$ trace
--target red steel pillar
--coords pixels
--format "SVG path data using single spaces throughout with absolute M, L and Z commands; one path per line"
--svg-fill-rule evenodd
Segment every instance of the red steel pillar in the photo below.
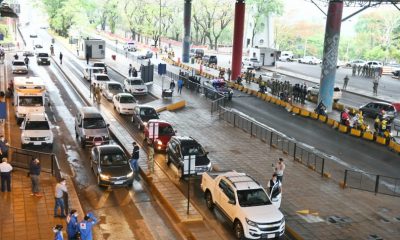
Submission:
M 235 7 L 234 30 L 233 43 L 233 47 L 231 65 L 232 72 L 231 76 L 231 80 L 235 80 L 241 73 L 242 60 L 243 44 L 244 27 L 245 17 L 245 0 L 236 0 Z

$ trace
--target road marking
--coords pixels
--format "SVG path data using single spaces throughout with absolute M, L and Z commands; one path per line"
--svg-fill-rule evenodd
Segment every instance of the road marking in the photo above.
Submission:
M 296 212 L 302 219 L 309 223 L 313 223 L 324 222 L 324 221 L 320 216 L 319 218 L 319 213 L 315 211 L 311 211 L 307 209 L 303 210 L 296 211 Z

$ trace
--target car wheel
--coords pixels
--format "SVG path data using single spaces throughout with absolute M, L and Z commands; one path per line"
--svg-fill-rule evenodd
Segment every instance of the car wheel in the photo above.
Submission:
M 211 193 L 209 193 L 211 192 L 207 190 L 205 194 L 206 205 L 209 210 L 213 210 L 214 209 L 214 205 Z
M 236 239 L 241 240 L 245 239 L 244 238 L 244 232 L 242 224 L 237 220 L 234 224 L 234 230 L 236 238 Z

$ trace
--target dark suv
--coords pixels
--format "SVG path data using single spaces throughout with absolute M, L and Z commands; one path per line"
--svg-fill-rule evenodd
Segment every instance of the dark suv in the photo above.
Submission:
M 191 175 L 199 175 L 203 173 L 211 170 L 211 162 L 207 156 L 208 152 L 206 152 L 203 148 L 196 140 L 191 137 L 173 136 L 170 140 L 167 146 L 167 165 L 173 164 L 178 170 L 178 174 L 180 178 L 188 175 L 187 167 L 184 167 L 184 161 L 190 157 L 188 156 L 195 156 L 195 168 L 193 174 L 191 171 Z M 189 166 L 188 162 L 186 166 Z
M 37 59 L 37 64 L 40 65 L 50 65 L 50 63 L 49 54 L 47 53 L 38 53 L 36 57 Z
M 391 103 L 381 102 L 371 102 L 359 108 L 359 110 L 363 112 L 364 115 L 369 116 L 373 118 L 377 118 L 376 117 L 383 109 L 385 112 L 385 116 L 386 116 L 392 119 L 397 115 L 396 108 Z
M 209 65 L 213 64 L 217 65 L 218 61 L 217 60 L 217 56 L 213 55 L 205 55 L 202 60 L 203 60 L 203 61 L 205 65 Z
M 147 128 L 147 124 L 150 119 L 159 119 L 159 116 L 155 109 L 153 107 L 144 105 L 139 105 L 134 108 L 134 110 L 131 121 L 137 126 L 139 130 L 143 130 L 146 126 Z
M 116 145 L 104 145 L 100 146 L 92 147 L 91 156 L 91 166 L 97 178 L 98 186 L 131 186 L 133 182 L 133 172 L 129 165 L 128 158 L 123 150 L 120 146 Z

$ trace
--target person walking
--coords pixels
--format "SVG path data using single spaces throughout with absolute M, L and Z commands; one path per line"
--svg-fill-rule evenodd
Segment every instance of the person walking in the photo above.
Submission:
M 39 178 L 41 170 L 41 166 L 40 162 L 38 158 L 34 158 L 30 163 L 29 175 L 30 175 L 32 185 L 31 188 L 32 191 L 31 196 L 35 196 L 39 197 L 43 196 L 40 193 L 40 185 Z
M 183 85 L 183 81 L 182 78 L 179 78 L 178 83 L 178 93 L 181 94 L 182 92 Z
M 29 59 L 27 55 L 24 60 L 25 65 L 26 63 L 27 68 L 29 68 Z
M 86 57 L 85 55 L 86 59 L 87 65 L 89 65 L 90 56 L 88 52 L 86 52 Z
M 170 85 L 170 89 L 172 92 L 173 94 L 175 87 L 175 83 L 173 79 L 171 79 Z
M 83 240 L 93 240 L 93 226 L 97 224 L 98 223 L 97 218 L 92 214 L 94 213 L 88 213 L 84 218 L 84 220 L 80 222 L 78 226 L 80 234 L 80 239 Z
M 138 73 L 135 67 L 133 67 L 132 70 L 132 77 L 137 77 L 138 75 Z
M 151 175 L 154 174 L 154 148 L 153 143 L 149 143 L 151 144 L 148 144 L 148 171 L 147 175 Z
M 352 75 L 353 77 L 356 76 L 357 67 L 356 64 L 353 64 L 352 69 Z
M 101 91 L 100 84 L 97 84 L 95 88 L 96 100 L 99 105 L 101 101 Z
M 66 217 L 65 213 L 64 194 L 64 193 L 67 194 L 68 193 L 66 185 L 66 181 L 63 177 L 57 184 L 55 188 L 55 202 L 54 213 L 54 217 L 59 217 L 64 218 Z M 58 213 L 58 208 L 62 209 L 61 210 L 61 214 L 60 215 L 56 214 Z
M 51 55 L 54 56 L 54 46 L 52 45 L 51 44 L 50 49 Z
M 378 86 L 379 82 L 378 84 L 378 80 L 376 77 L 373 82 L 373 95 L 376 96 L 377 96 L 377 92 Z
M 283 182 L 283 176 L 284 172 L 286 165 L 285 167 L 284 160 L 281 158 L 280 157 L 276 167 L 275 168 L 275 173 L 277 174 L 277 178 L 282 184 Z
M 140 149 L 136 142 L 133 142 L 133 149 L 130 161 L 130 165 L 133 172 L 134 171 L 136 175 L 139 171 L 138 163 L 139 157 Z
M 67 217 L 67 234 L 68 240 L 77 240 L 78 238 L 79 231 L 78 218 L 77 219 L 78 215 L 77 210 L 73 209 L 72 209 Z
M 128 75 L 130 78 L 132 75 L 132 71 L 133 69 L 132 64 L 129 64 Z
M 1 184 L 1 191 L 4 192 L 6 191 L 11 192 L 11 172 L 13 168 L 7 161 L 7 158 L 3 157 L 5 158 L 2 158 L 2 162 L 0 165 Z
M 273 198 L 274 198 L 279 195 L 280 192 L 281 194 L 281 182 L 279 181 L 276 173 L 273 173 L 272 178 L 268 181 L 267 185 L 269 192 L 271 200 Z
M 357 71 L 358 71 L 358 75 L 359 77 L 361 72 L 362 66 L 358 66 Z
M 61 224 L 57 224 L 54 228 L 53 226 L 53 232 L 55 233 L 54 238 L 54 240 L 63 240 L 64 238 L 63 239 L 63 235 L 62 231 L 63 227 Z
M 9 145 L 9 144 L 5 138 L 4 135 L 1 135 L 0 138 L 0 159 L 4 158 L 5 157 L 7 158 L 8 157 Z
M 61 66 L 62 64 L 63 55 L 61 51 L 59 55 L 60 62 Z
M 228 81 L 232 80 L 231 79 L 231 75 L 232 73 L 230 68 L 228 68 L 227 71 L 228 77 Z
M 345 90 L 346 90 L 349 80 L 349 77 L 346 75 L 344 79 L 344 81 L 342 89 Z

